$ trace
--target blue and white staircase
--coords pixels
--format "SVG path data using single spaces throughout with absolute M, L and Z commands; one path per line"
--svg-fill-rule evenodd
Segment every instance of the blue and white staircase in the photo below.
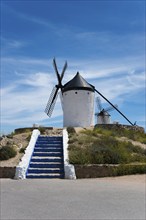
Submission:
M 33 154 L 32 155 L 27 172 L 26 177 L 27 178 L 56 178 L 63 179 L 64 177 L 64 171 L 63 152 L 63 140 L 62 136 L 39 136 L 35 145 Z

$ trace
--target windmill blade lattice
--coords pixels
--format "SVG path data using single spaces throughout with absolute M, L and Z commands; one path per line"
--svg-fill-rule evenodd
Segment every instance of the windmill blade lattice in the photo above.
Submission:
M 109 112 L 115 110 L 115 108 L 113 107 L 119 108 L 118 107 L 118 105 L 115 105 L 113 106 L 115 107 L 111 106 L 104 109 L 105 112 Z
M 99 97 L 97 97 L 96 100 L 97 106 L 100 112 L 101 112 L 103 108 L 102 109 L 101 101 Z
M 46 107 L 45 112 L 50 118 L 51 116 L 55 105 L 58 95 L 58 88 L 56 87 L 54 87 L 52 91 L 49 99 Z

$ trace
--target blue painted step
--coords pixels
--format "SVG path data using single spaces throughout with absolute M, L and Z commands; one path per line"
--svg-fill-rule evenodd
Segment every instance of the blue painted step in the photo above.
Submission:
M 39 157 L 37 156 L 42 157 L 62 157 L 62 152 L 53 152 L 49 151 L 51 152 L 34 152 L 33 154 L 34 158 L 35 156 Z
M 46 145 L 40 144 L 36 144 L 36 146 L 34 147 L 39 148 L 37 147 L 41 148 L 39 147 L 46 148 L 61 148 L 59 147 L 63 148 L 63 145 L 61 144 L 44 144 Z
M 48 163 L 43 163 L 41 162 L 37 163 L 33 163 L 31 162 L 29 166 L 29 167 L 34 168 L 62 168 L 63 169 L 64 165 L 63 167 L 63 163 L 52 162 Z
M 45 157 L 47 158 L 38 157 L 40 156 L 37 157 L 33 157 L 31 160 L 31 162 L 63 162 L 63 159 L 58 157 L 59 158 L 55 158 L 47 157 L 49 158 Z
M 62 140 L 64 138 L 61 136 L 40 136 L 39 135 L 38 140 Z
M 33 154 L 30 162 L 29 167 L 27 171 L 26 178 L 64 178 L 64 172 L 63 153 L 63 138 L 61 137 L 54 137 L 39 136 L 35 146 Z
M 59 168 L 29 168 L 29 173 L 36 173 L 34 174 L 41 173 L 49 173 L 47 174 L 51 173 L 55 173 L 53 174 L 58 173 L 63 174 L 64 170 Z
M 27 175 L 27 179 L 28 178 L 34 179 L 32 178 L 37 179 L 37 178 L 40 179 L 44 179 L 42 178 L 48 179 L 46 178 L 53 179 L 58 179 L 56 178 L 63 179 L 64 177 L 64 175 L 60 174 L 55 175 L 43 174 L 44 175 L 37 174 L 39 175 L 35 174 L 31 174 Z
M 34 149 L 34 153 L 39 152 L 61 152 L 62 154 L 63 150 L 61 147 L 55 148 L 57 147 L 54 147 L 46 148 L 48 147 L 45 148 L 41 147 L 37 147 Z

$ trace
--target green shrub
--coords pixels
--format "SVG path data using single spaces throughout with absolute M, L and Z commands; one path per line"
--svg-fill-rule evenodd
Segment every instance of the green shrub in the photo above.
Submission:
M 71 135 L 68 142 L 69 144 L 76 143 L 74 142 L 78 141 L 77 135 Z
M 26 147 L 22 147 L 19 151 L 19 153 L 25 153 Z
M 107 136 L 111 136 L 112 134 L 112 130 L 105 129 L 101 128 L 94 128 L 93 133 L 96 134 L 101 134 Z
M 130 164 L 123 164 L 125 165 L 120 165 L 116 167 L 113 168 L 113 174 L 116 176 L 128 175 L 135 174 L 145 174 L 146 172 L 146 164 L 134 164 L 136 165 Z
M 39 130 L 41 134 L 45 134 L 46 128 L 44 127 L 39 127 L 38 130 Z
M 0 160 L 7 160 L 16 156 L 17 152 L 15 149 L 15 147 L 7 146 L 3 146 L 5 147 L 1 147 L 0 150 Z
M 32 134 L 30 133 L 26 139 L 28 141 L 30 141 L 31 137 Z
M 85 152 L 84 152 L 81 150 L 76 150 L 74 151 L 70 151 L 69 154 L 70 159 L 71 163 L 76 164 L 85 164 L 89 161 L 86 160 L 89 158 L 84 156 Z
M 74 128 L 75 127 L 67 127 L 67 132 L 70 134 L 75 134 L 76 132 Z
M 77 148 L 76 144 L 75 143 L 73 144 L 69 144 L 68 150 L 73 151 L 71 150 L 76 150 Z
M 15 132 L 11 132 L 11 133 L 6 136 L 6 137 L 11 139 L 11 137 L 12 139 L 15 134 Z
M 33 128 L 17 128 L 19 129 L 15 129 L 15 134 L 19 134 L 32 132 Z

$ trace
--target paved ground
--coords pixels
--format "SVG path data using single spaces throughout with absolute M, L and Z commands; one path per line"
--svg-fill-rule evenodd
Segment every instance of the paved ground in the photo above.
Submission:
M 138 175 L 134 176 L 130 176 L 124 177 L 92 179 L 72 180 L 19 180 L 1 179 L 1 220 L 8 220 L 12 219 L 19 220 L 38 220 L 55 219 L 53 220 L 62 219 L 79 219 L 114 220 L 129 220 L 133 219 L 138 220 L 146 219 L 145 213 L 146 185 L 146 175 Z

